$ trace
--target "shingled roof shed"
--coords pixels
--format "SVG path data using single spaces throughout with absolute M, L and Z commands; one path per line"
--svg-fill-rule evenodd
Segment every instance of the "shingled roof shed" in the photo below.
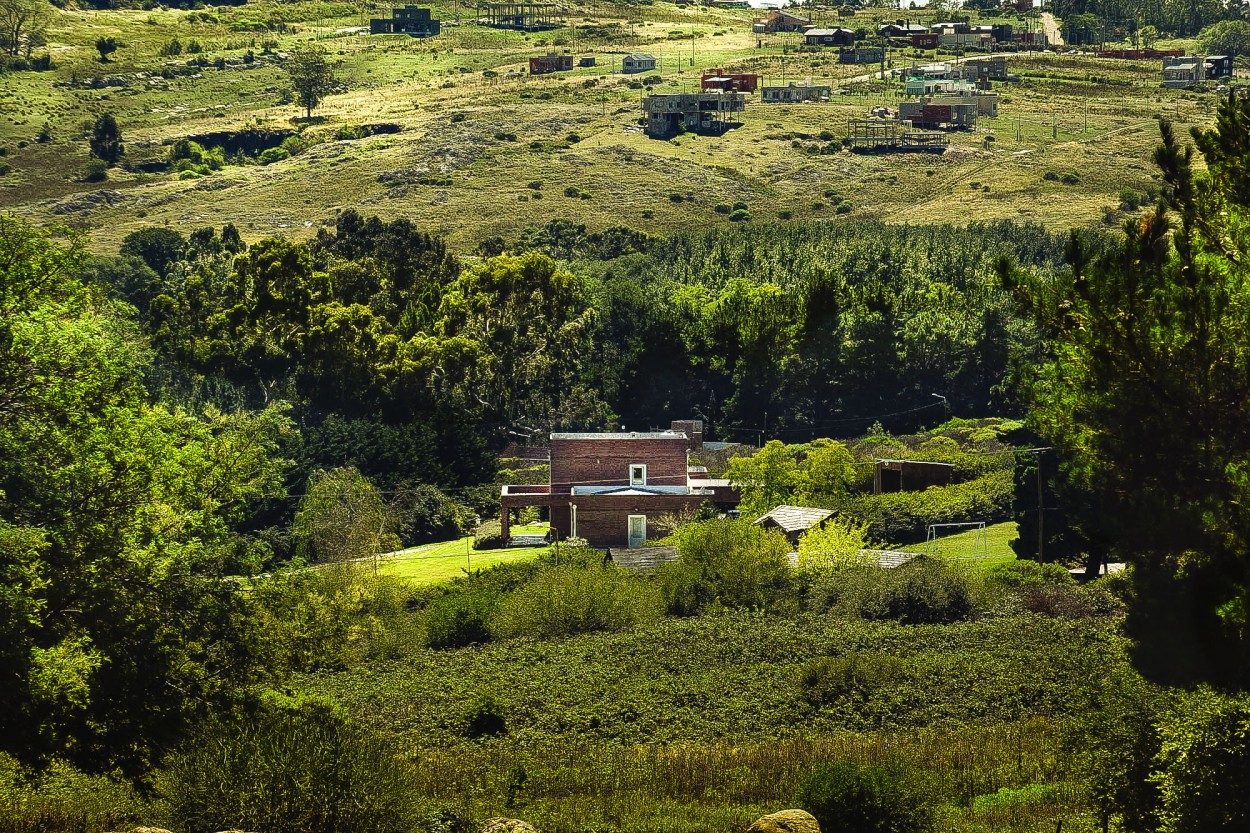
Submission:
M 801 535 L 812 528 L 821 526 L 834 514 L 833 510 L 827 509 L 786 505 L 779 505 L 769 512 L 757 519 L 754 523 L 768 529 L 780 529 L 792 543 L 796 543 Z

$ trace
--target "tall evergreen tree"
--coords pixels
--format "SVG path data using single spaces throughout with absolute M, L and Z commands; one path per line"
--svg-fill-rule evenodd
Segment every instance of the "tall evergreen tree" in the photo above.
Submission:
M 1085 537 L 1109 541 L 1113 554 L 1133 564 L 1134 599 L 1128 621 L 1143 669 L 1168 679 L 1242 685 L 1250 680 L 1250 341 L 1250 98 L 1229 98 L 1221 104 L 1214 129 L 1192 134 L 1206 164 L 1205 174 L 1194 170 L 1193 148 L 1183 147 L 1169 122 L 1160 122 L 1163 141 L 1155 156 L 1166 185 L 1157 209 L 1125 224 L 1123 242 L 1097 257 L 1075 232 L 1069 243 L 1067 276 L 1049 282 L 1001 267 L 1004 283 L 1050 337 L 1049 358 L 1038 366 L 1028 386 L 1034 427 L 1068 457 L 1067 473 L 1084 495 L 1073 507 Z

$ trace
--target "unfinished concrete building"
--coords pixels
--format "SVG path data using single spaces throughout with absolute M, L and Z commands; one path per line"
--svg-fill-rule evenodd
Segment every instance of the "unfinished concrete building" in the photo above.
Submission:
M 766 103 L 794 103 L 824 101 L 830 100 L 832 89 L 829 85 L 798 84 L 794 81 L 785 86 L 763 86 L 761 92 L 761 100 Z
M 949 144 L 949 138 L 944 132 L 916 130 L 909 120 L 870 118 L 848 120 L 848 140 L 853 151 L 868 152 L 905 152 L 910 151 L 943 152 Z
M 900 102 L 898 109 L 899 119 L 908 121 L 915 127 L 931 129 L 975 129 L 978 113 L 978 104 L 975 98 L 962 96 L 938 96 L 910 102 Z
M 370 20 L 370 34 L 406 34 L 412 37 L 431 37 L 439 35 L 441 31 L 441 21 L 432 18 L 432 10 L 412 5 L 392 9 L 392 18 L 376 18 Z
M 479 19 L 479 23 L 490 26 L 525 31 L 538 31 L 559 28 L 565 26 L 568 9 L 562 5 L 554 3 L 528 2 L 515 2 L 513 3 L 491 3 L 486 6 L 485 15 Z
M 745 110 L 746 96 L 736 92 L 704 92 L 698 93 L 657 94 L 645 97 L 643 107 L 646 119 L 645 133 L 654 138 L 669 138 L 683 131 L 705 134 L 718 135 L 742 123 L 737 116 Z

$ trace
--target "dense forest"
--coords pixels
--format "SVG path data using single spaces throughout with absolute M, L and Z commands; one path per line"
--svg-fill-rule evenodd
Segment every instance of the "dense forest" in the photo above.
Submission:
M 665 426 L 673 417 L 700 416 L 712 437 L 751 442 L 764 435 L 792 442 L 861 433 L 876 421 L 899 431 L 944 420 L 943 407 L 970 416 L 1007 411 L 1012 362 L 1037 351 L 1035 329 L 1016 314 L 994 278 L 995 261 L 1004 258 L 1045 275 L 1061 266 L 1064 241 L 1038 227 L 1001 223 L 967 227 L 893 227 L 871 222 L 758 226 L 659 240 L 622 227 L 594 233 L 562 220 L 528 231 L 515 241 L 487 241 L 478 256 L 460 258 L 404 220 L 365 219 L 349 209 L 309 244 L 270 239 L 245 245 L 234 228 L 197 230 L 188 238 L 159 227 L 131 234 L 117 256 L 86 258 L 81 275 L 127 305 L 153 356 L 143 371 L 152 399 L 193 409 L 210 405 L 228 413 L 288 402 L 297 429 L 282 448 L 296 463 L 289 483 L 296 492 L 314 469 L 351 464 L 386 488 L 432 483 L 477 507 L 490 496 L 471 487 L 493 480 L 494 454 L 509 440 L 540 442 L 548 430 Z

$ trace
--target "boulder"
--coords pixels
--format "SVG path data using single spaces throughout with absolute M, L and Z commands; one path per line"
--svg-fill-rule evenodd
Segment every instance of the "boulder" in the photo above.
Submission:
M 497 817 L 488 819 L 482 823 L 479 829 L 479 833 L 538 833 L 537 829 L 528 823 L 518 819 Z
M 771 814 L 760 818 L 749 827 L 747 833 L 820 833 L 820 827 L 815 817 L 805 811 L 796 809 L 790 809 Z

